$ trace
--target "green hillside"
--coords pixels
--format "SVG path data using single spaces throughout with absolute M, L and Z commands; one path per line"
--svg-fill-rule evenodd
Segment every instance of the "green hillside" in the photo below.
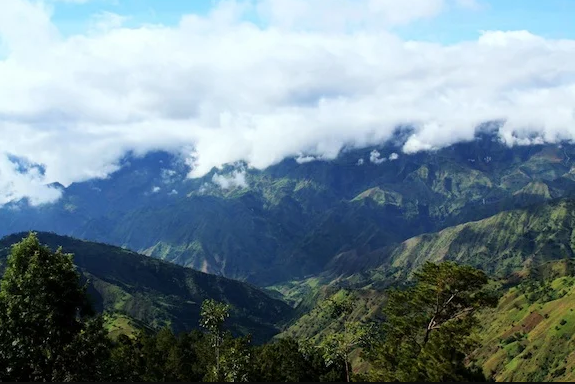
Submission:
M 352 251 L 340 256 L 338 263 L 348 265 L 355 263 L 364 266 L 363 270 L 350 274 L 337 274 L 332 270 L 311 278 L 270 287 L 299 305 L 298 309 L 301 314 L 282 335 L 321 341 L 328 335 L 340 331 L 340 324 L 329 318 L 318 304 L 324 299 L 342 294 L 344 288 L 356 291 L 356 300 L 351 318 L 358 321 L 377 320 L 381 318 L 381 309 L 385 304 L 385 289 L 408 279 L 411 273 L 426 261 L 452 260 L 462 264 L 469 264 L 484 270 L 494 279 L 499 279 L 521 271 L 523 278 L 544 278 L 553 280 L 553 273 L 570 277 L 574 271 L 572 262 L 575 243 L 575 200 L 563 199 L 518 210 L 503 212 L 486 219 L 447 228 L 443 231 L 417 236 L 398 245 L 363 254 Z M 490 324 L 489 316 L 511 316 L 514 325 L 528 315 L 536 305 L 525 306 L 519 297 L 514 296 L 519 288 L 511 288 L 510 292 L 502 291 L 510 301 L 484 319 Z M 563 294 L 557 281 L 547 285 L 551 289 Z M 568 316 L 572 305 L 565 302 L 567 313 L 558 311 L 556 316 Z M 526 308 L 520 313 L 512 304 L 517 303 Z M 502 330 L 500 326 L 488 332 L 494 334 Z M 515 370 L 509 367 L 507 375 Z M 493 364 L 501 364 L 497 358 Z M 377 265 L 376 269 L 368 266 Z M 565 291 L 570 295 L 570 288 Z M 495 341 L 489 340 L 491 346 Z
M 475 354 L 487 374 L 492 374 L 497 381 L 537 381 L 541 382 L 552 381 L 575 381 L 575 355 L 572 350 L 575 338 L 575 262 L 571 259 L 543 265 L 540 269 L 546 270 L 545 275 L 533 272 L 520 277 L 510 289 L 503 295 L 497 308 L 484 312 L 481 317 L 483 346 Z
M 472 354 L 483 369 L 486 376 L 494 378 L 498 381 L 575 381 L 575 355 L 572 350 L 575 339 L 575 260 L 568 259 L 551 262 L 524 270 L 494 284 L 500 286 L 501 298 L 496 308 L 483 311 L 479 314 L 480 326 L 478 337 L 482 346 Z M 331 334 L 341 332 L 341 322 L 331 319 L 321 306 L 316 306 L 314 309 L 300 318 L 278 337 L 294 337 L 308 339 L 318 345 Z M 382 310 L 386 302 L 384 292 L 365 289 L 355 291 L 356 298 L 354 308 L 349 318 L 353 321 L 382 321 Z M 357 350 L 353 355 L 355 371 L 361 371 L 367 368 L 366 363 L 362 361 Z M 334 299 L 346 293 L 341 290 L 329 296 Z
M 494 276 L 504 276 L 531 264 L 540 264 L 547 261 L 574 257 L 575 241 L 575 200 L 569 198 L 552 200 L 545 203 L 535 204 L 525 208 L 505 211 L 484 219 L 446 228 L 438 232 L 419 235 L 406 240 L 400 243 L 369 251 L 356 249 L 340 253 L 330 261 L 323 273 L 314 277 L 319 285 L 334 282 L 343 285 L 379 287 L 388 285 L 393 280 L 406 278 L 411 272 L 426 261 L 452 260 L 477 267 Z M 287 286 L 295 287 L 289 292 L 295 292 L 297 287 L 305 286 L 304 282 L 292 282 L 280 286 L 279 290 L 285 290 Z
M 389 262 L 383 268 L 406 271 L 411 270 L 426 261 L 452 260 L 478 267 L 493 275 L 504 275 L 530 264 L 540 264 L 547 261 L 574 257 L 575 244 L 575 200 L 567 199 L 538 205 L 525 209 L 503 212 L 487 219 L 451 227 L 437 233 L 421 235 L 405 241 L 389 254 Z
M 170 325 L 176 332 L 198 328 L 200 307 L 204 299 L 210 298 L 229 303 L 233 306 L 230 323 L 231 330 L 237 334 L 253 333 L 255 341 L 265 341 L 278 332 L 278 325 L 286 321 L 291 315 L 292 309 L 282 301 L 271 298 L 260 290 L 245 283 L 207 274 L 165 262 L 112 246 L 84 241 L 48 233 L 38 233 L 39 240 L 53 249 L 62 245 L 64 252 L 75 254 L 74 261 L 84 278 L 89 280 L 88 291 L 97 310 L 126 315 L 136 320 L 136 329 L 139 322 L 157 328 Z M 26 234 L 16 234 L 3 238 L 0 242 L 0 267 L 2 271 L 11 245 L 21 240 Z M 123 327 L 129 330 L 131 322 L 124 319 L 120 321 L 110 321 L 110 327 Z

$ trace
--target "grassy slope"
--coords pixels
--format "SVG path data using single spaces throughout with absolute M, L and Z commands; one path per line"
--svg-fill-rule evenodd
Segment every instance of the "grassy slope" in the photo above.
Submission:
M 322 274 L 305 279 L 276 285 L 270 288 L 280 292 L 292 302 L 297 303 L 309 301 L 311 297 L 318 297 L 319 288 L 326 286 L 378 289 L 384 288 L 396 280 L 405 278 L 425 261 L 453 260 L 480 268 L 495 276 L 503 276 L 533 263 L 541 263 L 546 261 L 573 257 L 575 245 L 575 200 L 563 199 L 518 210 L 506 211 L 485 219 L 448 228 L 436 233 L 429 233 L 411 238 L 398 245 L 382 248 L 366 253 L 351 251 L 339 254 Z
M 397 279 L 401 279 L 426 260 L 438 261 L 448 259 L 480 267 L 497 276 L 519 271 L 531 271 L 530 275 L 522 277 L 533 281 L 535 271 L 551 282 L 545 285 L 550 292 L 536 296 L 537 302 L 526 305 L 521 286 L 508 290 L 498 309 L 484 314 L 485 323 L 492 325 L 482 331 L 486 336 L 486 347 L 478 353 L 485 365 L 487 374 L 494 370 L 498 379 L 529 380 L 558 377 L 569 377 L 573 357 L 567 357 L 572 348 L 571 335 L 575 329 L 575 317 L 570 309 L 575 309 L 575 292 L 570 285 L 575 283 L 573 263 L 564 260 L 572 260 L 575 243 L 575 200 L 564 199 L 520 210 L 505 212 L 483 220 L 448 228 L 438 233 L 422 235 L 408 240 L 394 249 L 386 250 L 386 256 L 377 256 L 386 261 L 377 269 L 362 275 L 342 276 L 328 282 L 332 275 L 315 277 L 272 287 L 300 304 L 303 315 L 281 334 L 320 341 L 328 334 L 339 330 L 339 324 L 328 319 L 320 309 L 314 306 L 319 300 L 335 293 L 342 287 L 351 286 L 359 289 L 359 298 L 353 315 L 355 319 L 373 319 L 378 317 L 385 302 L 384 287 Z M 538 346 L 538 356 L 531 350 L 535 360 L 523 359 L 530 350 L 519 356 L 518 345 L 525 344 L 527 339 L 498 348 L 502 335 L 509 337 L 512 328 L 522 324 L 530 324 L 546 314 L 550 315 L 528 336 L 536 339 L 528 349 Z M 533 372 L 526 369 L 524 363 L 533 367 Z M 558 324 L 564 319 L 568 322 L 564 325 Z M 562 281 L 558 276 L 567 276 Z
M 575 354 L 573 348 L 575 341 L 575 259 L 566 259 L 547 263 L 531 272 L 525 270 L 514 274 L 512 279 L 506 280 L 501 289 L 502 297 L 497 308 L 487 310 L 479 314 L 482 326 L 478 331 L 483 346 L 473 353 L 484 369 L 486 375 L 492 376 L 498 381 L 575 381 Z M 278 337 L 289 336 L 307 338 L 317 343 L 331 333 L 341 331 L 341 324 L 328 318 L 326 313 L 317 307 L 300 318 Z M 351 317 L 356 320 L 376 320 L 381 314 L 381 310 L 385 303 L 385 295 L 380 291 L 364 289 L 360 291 L 356 306 Z M 360 371 L 365 368 L 365 362 L 361 361 L 356 350 L 354 368 Z M 340 290 L 335 296 L 342 294 Z
M 200 307 L 203 300 L 209 298 L 230 303 L 234 308 L 230 321 L 230 328 L 237 334 L 253 333 L 255 341 L 264 341 L 278 332 L 277 325 L 283 322 L 291 316 L 293 310 L 281 300 L 273 299 L 260 290 L 247 284 L 217 276 L 210 275 L 141 255 L 119 248 L 97 243 L 87 242 L 47 233 L 39 233 L 40 241 L 54 249 L 59 246 L 66 252 L 75 254 L 74 261 L 83 275 L 89 282 L 88 292 L 92 297 L 97 310 L 115 312 L 126 315 L 154 327 L 171 326 L 177 331 L 187 330 L 198 327 Z M 12 244 L 22 239 L 25 234 L 16 234 L 0 240 L 0 259 L 3 264 Z
M 132 338 L 140 331 L 143 330 L 153 329 L 146 324 L 140 321 L 138 321 L 126 315 L 116 312 L 109 312 L 104 315 L 104 325 L 112 339 L 116 339 L 120 335 L 125 335 Z
M 453 260 L 475 266 L 495 275 L 509 273 L 533 262 L 540 263 L 550 260 L 573 257 L 575 244 L 575 200 L 564 199 L 519 210 L 504 212 L 480 221 L 472 222 L 449 228 L 437 233 L 421 235 L 408 240 L 393 250 L 389 256 L 389 261 L 384 268 L 391 266 L 395 269 L 412 270 L 426 261 Z
M 493 374 L 497 381 L 575 381 L 575 356 L 573 349 L 575 342 L 575 263 L 572 259 L 545 265 L 554 270 L 555 274 L 540 280 L 527 276 L 520 279 L 520 284 L 511 288 L 505 293 L 496 309 L 486 311 L 481 315 L 484 325 L 481 331 L 484 346 L 476 352 L 476 356 L 484 368 L 485 374 Z

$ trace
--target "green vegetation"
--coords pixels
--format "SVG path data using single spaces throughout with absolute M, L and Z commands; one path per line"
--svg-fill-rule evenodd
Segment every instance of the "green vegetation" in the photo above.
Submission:
M 479 310 L 496 304 L 496 297 L 485 290 L 488 280 L 484 273 L 467 266 L 459 266 L 454 263 L 446 262 L 440 264 L 426 263 L 414 276 L 414 285 L 404 290 L 395 289 L 390 292 L 384 313 L 386 318 L 382 325 L 382 338 L 374 343 L 366 354 L 373 367 L 367 376 L 372 381 L 440 381 L 485 381 L 467 358 L 479 344 L 472 333 L 478 324 L 476 314 Z
M 575 225 L 574 217 L 575 205 L 571 199 L 563 199 L 528 208 L 501 213 L 490 218 L 446 229 L 442 232 L 415 237 L 398 246 L 374 252 L 380 255 L 374 260 L 384 260 L 375 270 L 334 278 L 332 274 L 327 273 L 301 281 L 283 285 L 279 290 L 291 294 L 292 300 L 303 303 L 311 299 L 313 304 L 306 304 L 312 309 L 303 313 L 282 335 L 298 338 L 308 338 L 319 344 L 332 335 L 341 335 L 343 329 L 340 323 L 333 321 L 320 303 L 335 294 L 339 295 L 350 287 L 354 287 L 355 301 L 352 318 L 359 322 L 382 321 L 380 314 L 387 302 L 386 287 L 411 279 L 411 273 L 429 261 L 455 260 L 459 263 L 470 264 L 489 272 L 495 279 L 489 286 L 499 289 L 503 297 L 497 309 L 479 312 L 478 316 L 482 346 L 473 353 L 487 377 L 493 377 L 500 381 L 516 380 L 523 381 L 573 380 L 570 356 L 575 306 L 571 298 L 575 272 L 573 257 Z M 352 361 L 357 372 L 365 371 L 370 365 L 354 351 Z M 317 283 L 317 288 L 303 290 L 311 279 Z
M 62 253 L 61 248 L 54 252 L 40 243 L 36 234 L 32 234 L 13 246 L 1 284 L 0 301 L 0 381 L 215 381 L 236 382 L 272 380 L 347 381 L 363 377 L 353 375 L 351 353 L 358 347 L 364 347 L 373 369 L 366 374 L 372 378 L 442 380 L 482 379 L 469 369 L 470 332 L 475 325 L 474 312 L 490 301 L 482 290 L 488 279 L 483 273 L 472 268 L 449 263 L 437 265 L 428 263 L 415 275 L 415 286 L 390 292 L 380 339 L 374 328 L 357 322 L 351 316 L 357 298 L 353 292 L 343 291 L 324 303 L 323 308 L 331 318 L 341 323 L 343 334 L 328 336 L 320 347 L 286 338 L 260 346 L 252 346 L 250 336 L 234 337 L 223 327 L 232 307 L 228 304 L 209 299 L 202 301 L 200 325 L 207 331 L 175 334 L 167 327 L 160 330 L 130 328 L 129 334 L 109 334 L 106 329 L 125 321 L 125 317 L 95 317 L 89 306 L 86 288 L 82 286 L 71 255 Z
M 245 381 L 245 372 L 237 372 L 237 370 L 226 370 L 220 368 L 221 363 L 220 350 L 223 339 L 222 338 L 222 329 L 225 319 L 229 317 L 229 306 L 223 303 L 219 303 L 211 299 L 208 299 L 202 303 L 201 319 L 200 324 L 207 330 L 212 341 L 212 345 L 215 352 L 215 358 L 216 364 L 211 376 L 212 381 L 239 381 Z
M 36 236 L 32 234 L 21 242 L 13 246 L 0 287 L 0 381 L 101 381 L 107 379 L 106 375 L 101 373 L 105 370 L 110 346 L 101 318 L 91 318 L 92 312 L 85 294 L 85 288 L 79 285 L 79 277 L 72 263 L 72 255 L 64 254 L 60 248 L 54 254 L 46 246 L 41 246 Z
M 166 166 L 183 174 L 187 171 L 166 155 L 137 160 L 107 179 L 77 184 L 68 187 L 61 202 L 36 208 L 0 209 L 0 233 L 33 227 L 82 237 L 136 249 L 155 259 L 120 248 L 39 232 L 39 241 L 49 246 L 39 254 L 61 260 L 57 246 L 75 254 L 74 263 L 79 276 L 81 296 L 88 295 L 101 319 L 81 311 L 64 343 L 74 351 L 86 337 L 103 347 L 74 357 L 87 362 L 94 353 L 106 361 L 95 371 L 86 370 L 86 375 L 113 375 L 117 380 L 159 381 L 262 380 L 355 380 L 365 378 L 395 380 L 464 380 L 492 378 L 499 380 L 574 380 L 575 361 L 571 357 L 575 320 L 573 308 L 575 220 L 575 173 L 571 171 L 575 145 L 508 148 L 486 138 L 434 152 L 405 156 L 381 165 L 356 165 L 359 157 L 367 159 L 370 151 L 346 151 L 333 161 L 301 164 L 287 160 L 264 171 L 247 170 L 248 187 L 222 190 L 209 183 L 214 171 L 199 180 L 165 179 Z M 22 378 L 46 378 L 79 377 L 76 371 L 65 372 L 62 362 L 52 361 L 53 353 L 67 348 L 48 339 L 46 365 L 18 373 Z M 436 314 L 431 292 L 446 295 L 457 286 L 460 306 Z M 23 233 L 0 240 L 0 272 L 12 270 L 7 258 Z M 489 298 L 478 294 L 488 289 L 497 289 L 502 296 L 497 308 L 487 309 Z M 150 194 L 153 185 L 177 190 L 178 194 Z M 25 276 L 7 274 L 13 285 L 25 285 Z M 8 330 L 20 326 L 17 317 L 4 317 Z M 267 287 L 266 291 L 225 276 Z M 463 284 L 438 284 L 447 277 Z M 5 353 L 12 361 L 21 360 L 21 355 Z M 205 334 L 196 328 L 206 325 Z
M 493 376 L 498 381 L 571 381 L 575 379 L 575 360 L 572 353 L 575 331 L 574 325 L 575 319 L 575 262 L 571 260 L 564 260 L 544 264 L 533 270 L 526 270 L 510 278 L 506 285 L 511 285 L 506 291 L 497 307 L 481 314 L 480 319 L 483 344 L 474 354 L 486 373 Z
M 400 270 L 405 274 L 427 261 L 451 260 L 475 266 L 489 273 L 503 277 L 530 264 L 540 264 L 546 261 L 572 258 L 575 247 L 575 238 L 571 235 L 575 229 L 575 200 L 563 199 L 525 209 L 503 212 L 489 218 L 448 228 L 438 233 L 422 235 L 408 240 L 390 252 L 388 265 Z
M 169 325 L 175 332 L 188 331 L 198 327 L 202 302 L 209 298 L 230 304 L 234 308 L 230 313 L 229 328 L 234 335 L 243 335 L 252 334 L 254 341 L 260 343 L 268 340 L 279 331 L 280 326 L 291 318 L 293 311 L 288 305 L 279 300 L 271 298 L 261 290 L 247 284 L 199 272 L 141 255 L 119 248 L 46 233 L 38 233 L 39 240 L 54 250 L 61 246 L 67 252 L 75 254 L 74 262 L 80 272 L 82 281 L 87 283 L 87 293 L 91 298 L 97 311 L 107 313 L 111 316 L 122 315 L 133 320 L 127 322 L 120 317 L 115 319 L 116 327 L 139 328 L 143 324 L 159 329 Z M 26 235 L 18 234 L 0 240 L 0 264 L 8 256 L 12 244 L 21 240 Z M 108 319 L 107 323 L 112 326 L 113 321 Z M 4 270 L 0 267 L 0 273 Z
M 292 340 L 257 347 L 251 346 L 250 336 L 235 338 L 223 328 L 224 321 L 229 317 L 230 305 L 209 299 L 202 303 L 201 324 L 209 333 L 204 334 L 196 330 L 189 333 L 184 332 L 177 336 L 167 327 L 157 332 L 149 329 L 137 329 L 130 335 L 108 335 L 102 317 L 95 316 L 89 305 L 85 287 L 80 285 L 80 275 L 76 272 L 71 254 L 65 254 L 59 249 L 55 252 L 40 244 L 36 234 L 32 234 L 13 246 L 0 287 L 0 381 L 90 381 L 95 382 L 112 381 L 249 381 L 280 380 L 339 381 L 345 373 L 340 361 L 326 361 L 319 350 L 302 346 Z M 269 370 L 270 363 L 275 364 L 280 359 L 281 364 Z M 121 317 L 115 319 L 107 318 L 115 325 Z M 276 370 L 282 363 L 286 370 Z

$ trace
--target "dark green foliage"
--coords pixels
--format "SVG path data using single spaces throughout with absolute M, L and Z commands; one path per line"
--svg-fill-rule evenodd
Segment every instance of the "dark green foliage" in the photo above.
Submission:
M 287 338 L 255 348 L 252 353 L 253 357 L 251 374 L 250 379 L 257 382 L 311 382 L 334 381 L 345 381 L 345 369 L 342 361 L 337 361 L 332 364 L 328 365 L 324 359 L 321 350 L 312 346 L 308 347 L 301 346 L 296 340 Z
M 252 346 L 248 337 L 234 338 L 227 334 L 222 339 L 219 371 L 215 369 L 215 362 L 211 337 L 198 331 L 183 333 L 178 336 L 173 335 L 168 328 L 154 334 L 139 333 L 134 340 L 127 337 L 120 337 L 113 348 L 111 362 L 114 374 L 114 381 L 169 382 L 236 382 L 240 381 L 261 382 L 296 382 L 345 381 L 345 369 L 342 361 L 328 365 L 319 350 L 313 347 L 305 348 L 296 341 L 289 339 L 281 339 L 273 343 L 257 346 Z
M 517 341 L 519 341 L 525 337 L 525 334 L 517 332 L 502 340 L 501 342 L 503 345 L 507 345 Z
M 110 359 L 110 354 L 112 342 L 103 326 L 103 321 L 101 315 L 92 319 L 86 320 L 82 331 L 70 345 L 65 355 L 65 359 L 62 364 L 67 367 L 62 373 L 54 377 L 54 381 L 70 381 L 74 382 L 85 381 L 93 382 L 114 380 L 117 376 Z
M 112 353 L 112 362 L 115 368 L 116 376 L 115 381 L 172 382 L 197 382 L 202 380 L 208 372 L 208 367 L 212 364 L 209 341 L 201 332 L 195 331 L 188 333 L 183 333 L 176 337 L 170 330 L 166 328 L 155 334 L 140 333 L 134 340 L 124 336 L 118 339 Z
M 368 346 L 371 338 L 371 333 L 368 325 L 358 321 L 354 321 L 351 317 L 358 299 L 354 292 L 347 291 L 343 291 L 321 304 L 327 314 L 330 318 L 339 322 L 341 331 L 328 335 L 321 345 L 324 351 L 325 358 L 329 362 L 343 361 L 346 373 L 346 381 L 350 383 L 352 375 L 352 364 L 350 356 L 353 351 L 359 348 Z
M 121 334 L 114 343 L 104 328 L 103 317 L 91 317 L 94 313 L 88 302 L 85 286 L 80 286 L 80 277 L 72 261 L 72 255 L 62 253 L 61 249 L 55 252 L 40 244 L 36 234 L 31 234 L 12 248 L 2 282 L 0 293 L 0 381 L 210 381 L 247 381 L 251 372 L 253 348 L 249 337 L 233 338 L 230 333 L 223 333 L 222 325 L 232 308 L 226 304 L 207 299 L 202 306 L 202 323 L 211 334 L 210 338 L 197 330 L 175 336 L 169 328 L 165 328 L 156 333 L 144 330 L 136 332 L 133 338 Z M 215 333 L 217 337 L 218 357 L 213 355 Z
M 27 237 L 13 246 L 0 288 L 0 381 L 58 381 L 105 380 L 107 372 L 104 362 L 107 357 L 109 342 L 103 328 L 101 319 L 88 320 L 87 316 L 92 314 L 85 293 L 85 288 L 80 286 L 79 277 L 72 263 L 72 256 L 64 253 L 59 249 L 55 252 L 40 244 L 36 235 L 32 233 Z
M 245 382 L 252 381 L 250 377 L 250 370 L 252 358 L 251 351 L 252 349 L 249 337 L 236 338 L 232 338 L 228 336 L 218 348 L 219 352 L 216 356 L 216 364 L 209 366 L 207 375 L 203 378 L 205 382 Z
M 362 311 L 357 307 L 372 299 L 359 291 L 340 289 L 321 305 L 320 312 L 340 324 L 342 332 L 325 338 L 322 348 L 290 339 L 281 339 L 269 344 L 253 346 L 250 337 L 233 337 L 224 321 L 236 309 L 214 299 L 203 300 L 200 313 L 206 334 L 198 331 L 176 334 L 168 327 L 156 331 L 149 329 L 135 332 L 132 337 L 121 335 L 112 341 L 104 330 L 102 317 L 94 317 L 70 255 L 41 246 L 37 238 L 33 234 L 13 248 L 0 291 L 0 380 L 101 381 L 172 381 L 343 381 L 351 379 L 398 381 L 485 381 L 470 354 L 479 344 L 473 333 L 478 321 L 474 313 L 495 303 L 495 297 L 486 289 L 487 277 L 483 272 L 450 262 L 423 265 L 406 288 L 390 290 L 381 330 L 365 327 L 356 316 Z M 537 268 L 538 277 L 513 287 L 519 296 L 544 292 L 557 300 L 572 293 L 563 291 L 571 280 L 560 276 L 570 276 L 572 263 L 566 262 Z M 500 343 L 508 363 L 535 360 L 538 346 L 530 345 L 524 331 L 497 337 L 495 343 Z M 352 350 L 362 346 L 371 365 L 365 374 L 351 375 Z M 552 359 L 540 365 L 542 374 L 560 378 L 567 374 L 564 364 Z M 566 307 L 560 323 L 553 322 L 562 340 L 569 341 L 570 318 Z M 558 280 L 553 283 L 547 282 L 547 276 Z M 163 263 L 149 259 L 155 266 Z M 517 303 L 509 303 L 510 309 Z
M 452 381 L 481 380 L 481 375 L 464 361 L 478 344 L 471 335 L 477 323 L 475 312 L 483 307 L 495 305 L 497 301 L 492 295 L 487 293 L 484 288 L 488 281 L 484 273 L 467 266 L 459 266 L 454 263 L 446 262 L 440 264 L 426 263 L 415 275 L 415 282 L 413 286 L 404 290 L 394 290 L 390 292 L 385 311 L 386 318 L 382 330 L 382 340 L 373 346 L 366 356 L 375 367 L 370 376 L 371 380 L 396 381 Z

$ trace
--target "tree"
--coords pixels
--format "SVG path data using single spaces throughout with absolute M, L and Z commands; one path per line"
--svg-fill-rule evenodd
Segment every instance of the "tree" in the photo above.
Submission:
M 326 364 L 324 357 L 320 350 L 314 344 L 304 345 L 293 338 L 282 338 L 271 343 L 260 346 L 254 348 L 252 363 L 252 369 L 250 373 L 250 380 L 257 382 L 319 382 L 323 381 L 338 382 L 345 380 L 345 372 L 341 359 L 333 364 Z
M 350 356 L 354 349 L 364 345 L 370 334 L 368 331 L 368 326 L 351 318 L 356 300 L 356 295 L 348 291 L 343 291 L 324 302 L 323 306 L 329 317 L 337 320 L 342 323 L 342 332 L 334 333 L 328 335 L 322 344 L 325 352 L 326 361 L 330 364 L 338 360 L 343 361 L 346 373 L 346 381 L 350 383 L 352 367 Z
M 81 331 L 75 336 L 74 341 L 67 346 L 61 360 L 64 369 L 55 370 L 54 381 L 67 382 L 73 382 L 86 381 L 90 382 L 105 381 L 115 381 L 116 373 L 112 366 L 110 358 L 111 356 L 112 340 L 108 337 L 108 332 L 104 327 L 103 318 L 100 316 L 85 320 L 83 324 Z
M 30 233 L 28 237 L 13 246 L 0 287 L 0 381 L 32 381 L 105 380 L 107 376 L 105 360 L 109 351 L 109 342 L 103 329 L 102 321 L 96 320 L 87 322 L 88 317 L 93 314 L 85 293 L 85 287 L 80 286 L 79 278 L 72 261 L 72 255 L 64 254 L 60 248 L 55 253 L 45 246 L 41 246 L 35 233 Z
M 482 308 L 495 305 L 497 301 L 496 297 L 486 289 L 488 278 L 483 272 L 468 266 L 461 266 L 451 262 L 436 264 L 428 262 L 414 275 L 414 284 L 406 290 L 390 290 L 384 312 L 386 319 L 382 327 L 382 339 L 364 354 L 374 367 L 369 379 L 379 381 L 479 381 L 485 378 L 471 365 L 466 364 L 466 358 L 477 345 L 473 332 L 477 324 L 476 311 Z
M 200 316 L 201 316 L 200 325 L 208 331 L 212 339 L 212 346 L 215 352 L 215 377 L 219 380 L 221 372 L 220 371 L 220 348 L 223 340 L 222 335 L 222 330 L 223 324 L 229 316 L 230 305 L 210 299 L 206 299 L 202 304 Z
M 220 362 L 219 371 L 216 371 L 217 377 L 216 375 L 217 381 L 230 382 L 249 382 L 249 373 L 251 366 L 251 352 L 250 337 L 232 338 L 228 338 L 225 342 L 225 347 L 220 357 Z
M 307 382 L 318 381 L 313 379 L 313 373 L 311 369 L 311 365 L 300 350 L 300 346 L 296 340 L 287 338 L 285 339 L 280 339 L 273 343 L 263 345 L 255 348 L 252 369 L 251 379 L 257 382 Z

